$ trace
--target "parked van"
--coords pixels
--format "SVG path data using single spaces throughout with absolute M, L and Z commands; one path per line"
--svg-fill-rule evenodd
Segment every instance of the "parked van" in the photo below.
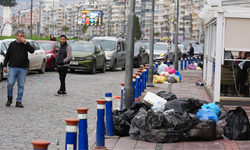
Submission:
M 106 67 L 111 69 L 113 71 L 117 70 L 115 69 L 121 66 L 122 70 L 125 70 L 125 63 L 126 57 L 127 43 L 125 39 L 121 38 L 104 36 L 102 37 L 93 37 L 95 38 L 91 39 L 91 42 L 95 42 L 100 44 L 104 50 L 105 51 L 106 59 Z

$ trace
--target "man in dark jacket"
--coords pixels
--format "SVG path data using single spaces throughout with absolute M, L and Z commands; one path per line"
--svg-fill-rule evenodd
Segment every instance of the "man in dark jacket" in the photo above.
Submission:
M 4 62 L 4 72 L 8 72 L 8 76 L 7 83 L 8 81 L 7 88 L 7 95 L 8 99 L 6 105 L 8 107 L 11 105 L 13 97 L 13 87 L 17 79 L 18 87 L 18 96 L 16 100 L 16 105 L 14 106 L 18 107 L 23 108 L 22 101 L 23 93 L 24 89 L 24 85 L 26 77 L 26 70 L 29 65 L 28 54 L 28 52 L 33 53 L 35 49 L 31 46 L 29 42 L 28 43 L 24 37 L 24 32 L 20 30 L 18 30 L 16 36 L 17 34 L 17 38 L 15 41 L 11 42 L 7 51 L 6 56 Z M 9 69 L 7 69 L 7 68 L 7 63 L 9 67 Z
M 194 48 L 193 48 L 191 43 L 188 45 L 190 46 L 189 53 L 190 58 L 193 58 L 194 54 Z
M 59 75 L 60 83 L 60 89 L 54 94 L 57 96 L 62 95 L 66 95 L 67 93 L 66 94 L 65 80 L 68 68 L 69 68 L 71 56 L 72 56 L 72 50 L 71 46 L 67 44 L 67 37 L 65 35 L 61 35 L 60 38 L 60 43 L 61 41 L 60 47 L 58 52 L 57 61 Z

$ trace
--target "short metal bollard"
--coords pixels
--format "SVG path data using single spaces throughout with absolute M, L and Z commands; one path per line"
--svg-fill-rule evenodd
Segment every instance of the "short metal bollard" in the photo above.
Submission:
M 181 57 L 181 71 L 183 71 L 183 57 Z
M 187 58 L 185 58 L 184 70 L 187 70 Z
M 78 149 L 81 150 L 88 150 L 88 133 L 87 129 L 88 131 L 87 118 L 87 111 L 90 109 L 86 108 L 78 108 L 76 109 L 78 113 L 78 119 L 80 120 L 78 124 L 79 133 L 78 136 Z
M 170 59 L 167 59 L 167 66 L 170 67 Z
M 143 83 L 144 87 L 143 85 L 144 89 L 145 90 L 146 90 L 146 86 L 147 88 L 146 83 L 146 77 L 147 71 L 147 67 L 143 67 Z
M 139 96 L 139 88 L 140 90 L 139 86 L 140 78 L 140 74 L 139 73 L 135 73 L 136 75 L 136 84 L 135 97 L 135 101 L 140 101 Z
M 190 63 L 190 56 L 188 56 L 188 66 Z
M 199 62 L 201 62 L 201 56 L 199 56 Z
M 33 145 L 34 150 L 48 150 L 48 146 L 50 143 L 50 142 L 43 140 L 35 140 L 31 142 Z
M 106 106 L 106 118 L 105 116 L 106 120 L 106 135 L 109 136 L 114 136 L 114 128 L 113 121 L 112 104 L 112 93 L 107 93 L 105 94 Z
M 121 83 L 121 95 L 120 108 L 121 112 L 123 109 L 123 96 L 125 83 Z
M 142 70 L 138 70 L 138 73 L 140 73 L 140 91 L 139 95 L 141 96 L 144 91 L 142 78 L 143 76 L 143 71 Z
M 77 150 L 77 128 L 78 122 L 81 120 L 73 118 L 67 118 L 69 119 L 65 119 L 66 123 L 66 135 L 65 150 Z
M 133 80 L 132 84 L 133 90 L 133 103 L 135 103 L 135 97 L 136 93 L 135 95 L 136 89 L 136 76 L 133 76 L 132 82 Z
M 197 56 L 195 56 L 195 63 L 197 63 Z
M 107 150 L 107 148 L 105 146 L 105 128 L 104 124 L 105 112 L 105 106 L 106 100 L 102 99 L 95 100 L 97 101 L 97 116 L 96 133 L 96 145 L 93 150 Z

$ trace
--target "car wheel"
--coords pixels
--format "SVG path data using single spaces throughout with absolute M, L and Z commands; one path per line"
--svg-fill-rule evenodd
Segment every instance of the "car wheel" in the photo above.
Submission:
M 53 71 L 55 70 L 55 60 L 53 58 L 50 68 L 50 70 Z
M 137 65 L 136 63 L 136 68 L 140 68 L 141 62 L 141 58 L 138 58 Z
M 106 69 L 106 61 L 104 61 L 103 66 L 100 70 L 101 73 L 105 73 Z
M 96 61 L 95 63 L 94 61 L 93 66 L 90 72 L 91 74 L 95 74 L 96 72 Z
M 111 68 L 112 71 L 116 71 L 116 60 L 115 60 L 112 67 Z
M 3 67 L 4 66 L 0 65 L 0 81 L 4 80 L 3 79 Z
M 70 69 L 71 72 L 75 72 L 75 69 Z
M 43 60 L 41 68 L 39 71 L 39 73 L 44 74 L 46 65 L 44 60 Z

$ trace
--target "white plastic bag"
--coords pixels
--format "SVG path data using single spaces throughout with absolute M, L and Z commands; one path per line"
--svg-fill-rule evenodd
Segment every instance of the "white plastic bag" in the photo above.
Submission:
M 152 107 L 150 108 L 152 109 L 156 112 L 163 112 L 165 107 L 165 105 L 163 104 L 166 104 L 161 101 L 157 101 L 157 103 Z

